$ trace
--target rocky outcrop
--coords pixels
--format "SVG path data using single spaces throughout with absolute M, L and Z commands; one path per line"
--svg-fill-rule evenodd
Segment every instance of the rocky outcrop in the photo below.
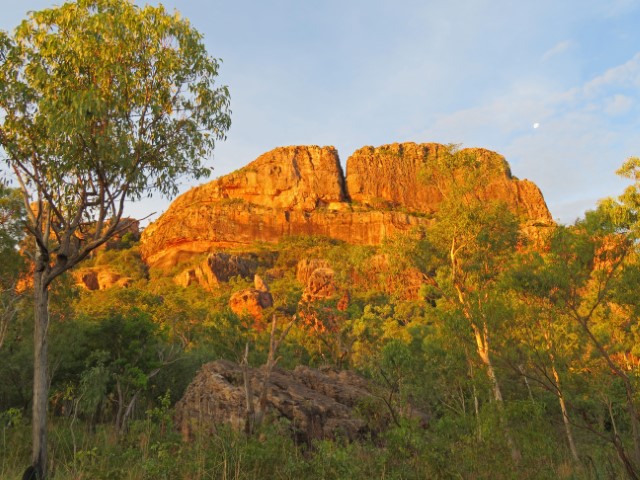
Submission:
M 182 286 L 186 287 L 193 284 L 198 284 L 207 290 L 211 291 L 218 287 L 220 283 L 227 282 L 233 277 L 239 276 L 244 278 L 248 278 L 255 272 L 256 266 L 256 261 L 250 258 L 221 252 L 217 252 L 208 256 L 205 261 L 194 267 L 186 269 L 174 277 L 174 282 Z
M 312 301 L 330 298 L 336 294 L 335 271 L 329 268 L 318 268 L 313 271 L 309 277 L 303 294 L 302 299 L 306 301 Z
M 329 262 L 323 259 L 316 259 L 304 258 L 299 261 L 296 266 L 296 279 L 304 285 L 307 285 L 309 279 L 314 271 L 319 268 L 330 268 Z
M 229 301 L 229 306 L 233 312 L 240 316 L 249 315 L 255 320 L 263 320 L 263 310 L 272 306 L 273 304 L 273 300 L 271 294 L 267 292 L 262 292 L 256 289 L 250 288 L 238 291 L 232 294 Z
M 447 147 L 435 144 L 404 143 L 377 147 L 365 147 L 354 153 L 347 161 L 347 178 L 343 176 L 337 153 L 333 147 L 283 147 L 264 154 L 242 169 L 204 185 L 192 189 L 179 197 L 159 219 L 147 227 L 142 235 L 141 252 L 148 265 L 168 269 L 197 254 L 224 248 L 246 247 L 256 241 L 275 243 L 287 235 L 320 235 L 355 244 L 373 245 L 396 233 L 409 232 L 414 226 L 429 226 L 443 196 L 453 184 L 448 178 L 426 175 L 427 167 L 448 154 Z M 466 149 L 463 154 L 476 157 L 485 174 L 482 185 L 475 194 L 481 199 L 502 201 L 527 223 L 550 223 L 551 217 L 539 189 L 530 182 L 513 177 L 504 158 L 496 153 L 480 149 Z
M 299 365 L 293 372 L 276 368 L 272 371 L 266 397 L 266 415 L 286 420 L 292 433 L 298 441 L 309 442 L 313 440 L 339 437 L 353 440 L 362 437 L 376 428 L 381 428 L 389 422 L 389 412 L 377 396 L 372 395 L 372 386 L 362 378 L 349 371 L 339 371 L 328 368 L 318 370 Z M 233 362 L 219 360 L 204 365 L 175 407 L 175 423 L 185 439 L 192 438 L 197 431 L 215 431 L 217 425 L 227 424 L 238 430 L 245 429 L 246 414 L 245 410 L 246 398 L 242 368 Z M 258 399 L 263 387 L 265 370 L 248 368 L 248 375 L 254 404 L 258 404 Z M 373 411 L 379 419 L 375 424 L 367 419 L 365 410 Z M 411 416 L 426 421 L 426 416 L 412 411 Z M 361 409 L 366 403 L 367 409 Z
M 365 147 L 358 150 L 347 161 L 347 187 L 351 200 L 379 208 L 404 208 L 412 212 L 432 214 L 436 212 L 445 195 L 451 192 L 459 178 L 450 178 L 437 171 L 429 171 L 429 167 L 452 155 L 450 147 L 432 143 L 419 144 L 411 143 L 394 144 L 377 147 Z M 488 150 L 476 148 L 461 150 L 454 154 L 461 158 L 466 158 L 469 169 L 475 168 L 482 177 L 481 184 L 474 194 L 480 199 L 502 201 L 515 213 L 529 220 L 550 222 L 552 219 L 539 189 L 531 181 L 515 179 L 511 174 L 509 166 L 503 156 Z
M 230 298 L 229 305 L 232 311 L 238 315 L 250 315 L 255 320 L 263 320 L 263 310 L 273 306 L 273 298 L 266 284 L 259 275 L 255 275 L 254 280 L 254 288 L 244 289 L 234 293 Z
M 344 179 L 337 151 L 332 147 L 304 146 L 279 147 L 262 155 L 244 168 L 213 181 L 204 188 L 193 189 L 186 193 L 176 205 L 176 209 L 199 203 L 217 201 L 224 203 L 241 203 L 285 210 L 302 210 L 309 211 L 345 200 Z
M 245 248 L 257 241 L 276 243 L 283 237 L 298 235 L 318 235 L 358 244 L 373 245 L 381 243 L 383 239 L 396 233 L 406 232 L 417 225 L 428 225 L 431 221 L 402 212 L 386 211 L 338 211 L 334 210 L 298 211 L 286 211 L 245 204 L 224 204 L 213 202 L 192 212 L 184 211 L 182 219 L 173 211 L 169 217 L 163 216 L 148 227 L 143 233 L 142 253 L 146 262 L 153 267 L 168 269 L 198 254 L 222 248 Z
M 312 302 L 316 300 L 330 298 L 336 294 L 337 288 L 335 278 L 335 271 L 330 266 L 329 262 L 323 259 L 314 259 L 304 258 L 297 263 L 296 268 L 296 278 L 304 287 L 302 298 L 302 302 Z
M 127 287 L 131 284 L 132 280 L 130 277 L 124 276 L 108 268 L 95 267 L 74 270 L 72 274 L 77 285 L 88 290 L 103 290 L 111 288 L 115 286 L 120 287 Z
M 363 272 L 351 279 L 353 283 L 359 285 L 369 285 L 396 297 L 406 300 L 418 300 L 422 298 L 420 291 L 424 284 L 432 282 L 427 276 L 416 268 L 405 265 L 399 266 L 392 266 L 393 260 L 386 254 L 378 254 L 367 259 L 363 266 Z

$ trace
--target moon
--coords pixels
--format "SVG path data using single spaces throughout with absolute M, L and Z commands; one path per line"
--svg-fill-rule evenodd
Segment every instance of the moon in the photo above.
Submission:
M 540 125 L 537 121 L 536 123 L 533 124 L 533 128 L 536 129 L 538 129 Z

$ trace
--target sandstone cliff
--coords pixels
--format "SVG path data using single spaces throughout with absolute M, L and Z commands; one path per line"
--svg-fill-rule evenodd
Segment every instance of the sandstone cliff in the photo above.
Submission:
M 420 144 L 410 143 L 396 144 L 374 147 L 365 147 L 358 150 L 348 159 L 346 183 L 351 200 L 375 207 L 402 208 L 415 213 L 435 213 L 446 194 L 451 192 L 457 179 L 436 176 L 426 177 L 426 167 L 451 154 L 449 147 L 433 143 Z M 551 217 L 541 193 L 535 184 L 527 180 L 518 180 L 512 176 L 508 164 L 502 155 L 484 149 L 463 149 L 458 154 L 476 160 L 482 172 L 482 186 L 474 193 L 483 200 L 497 200 L 505 202 L 514 212 L 529 220 L 549 222 Z
M 304 146 L 282 147 L 262 155 L 244 168 L 206 184 L 192 189 L 176 199 L 166 212 L 143 232 L 141 251 L 148 264 L 158 267 L 169 268 L 194 254 L 208 252 L 221 248 L 244 247 L 256 241 L 273 242 L 290 235 L 321 235 L 356 244 L 377 245 L 386 237 L 398 232 L 405 232 L 418 225 L 428 225 L 451 184 L 446 178 L 424 178 L 425 167 L 448 153 L 447 147 L 436 144 L 403 143 L 377 147 L 365 147 L 355 152 L 347 161 L 347 177 L 343 176 L 337 152 L 333 147 Z M 481 199 L 503 201 L 526 222 L 550 223 L 551 218 L 541 193 L 533 183 L 512 177 L 508 165 L 502 156 L 486 150 L 469 149 L 462 151 L 475 155 L 488 171 L 487 180 L 476 194 Z

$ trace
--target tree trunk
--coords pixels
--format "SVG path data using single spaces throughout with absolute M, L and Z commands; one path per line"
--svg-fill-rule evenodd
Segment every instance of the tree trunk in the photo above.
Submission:
M 502 427 L 507 444 L 514 464 L 518 465 L 522 458 L 521 452 L 516 445 L 503 411 L 503 398 L 498 380 L 491 359 L 490 355 L 489 338 L 486 323 L 481 330 L 474 322 L 470 322 L 476 339 L 477 351 L 485 367 L 488 378 L 489 378 L 493 393 L 499 413 L 499 420 Z
M 640 467 L 640 427 L 638 419 L 638 413 L 634 404 L 634 392 L 629 377 L 622 371 L 623 375 L 622 379 L 625 386 L 627 405 L 627 409 L 632 429 L 632 434 L 634 446 L 634 460 L 636 467 Z
M 553 323 L 549 322 L 549 326 L 544 331 L 544 336 L 547 342 L 548 353 L 555 385 L 555 390 L 561 409 L 565 432 L 572 456 L 575 462 L 579 463 L 579 456 L 575 444 L 571 427 L 568 411 L 563 393 L 560 377 L 555 365 L 555 349 L 550 330 Z
M 116 382 L 116 389 L 118 397 L 118 405 L 116 415 L 115 425 L 116 429 L 116 434 L 120 436 L 121 430 L 122 421 L 124 410 L 124 402 L 125 396 L 121 384 L 118 379 Z
M 33 404 L 32 425 L 32 464 L 36 471 L 38 479 L 45 479 L 47 475 L 47 410 L 49 385 L 48 372 L 48 342 L 47 335 L 49 320 L 49 313 L 48 309 L 49 299 L 48 286 L 45 281 L 45 274 L 46 262 L 42 259 L 42 255 L 38 252 L 36 257 L 34 277 L 34 299 L 35 303 L 34 310 L 35 317 L 34 340 Z
M 119 425 L 118 430 L 120 434 L 124 433 L 127 429 L 127 424 L 130 417 L 133 412 L 137 399 L 140 393 L 139 389 L 133 396 L 127 406 L 121 419 L 121 425 Z
M 575 462 L 579 462 L 579 456 L 575 444 L 572 431 L 565 400 L 563 394 L 559 375 L 555 367 L 555 364 L 552 358 L 552 371 L 555 383 L 558 398 L 561 409 L 565 431 L 572 456 Z

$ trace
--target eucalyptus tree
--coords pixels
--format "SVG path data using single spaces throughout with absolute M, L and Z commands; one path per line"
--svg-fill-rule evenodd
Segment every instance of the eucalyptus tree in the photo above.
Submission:
M 564 332 L 563 342 L 581 342 L 585 357 L 601 362 L 601 378 L 612 377 L 624 391 L 624 399 L 613 400 L 626 406 L 628 418 L 625 424 L 629 426 L 633 446 L 630 454 L 617 428 L 603 433 L 589 426 L 585 414 L 585 427 L 602 438 L 611 442 L 630 478 L 638 478 L 640 447 L 640 427 L 635 401 L 637 389 L 634 369 L 629 369 L 620 359 L 634 351 L 637 340 L 632 326 L 638 319 L 626 317 L 637 312 L 637 283 L 640 273 L 628 236 L 613 232 L 612 227 L 616 223 L 603 208 L 588 213 L 585 219 L 570 227 L 557 226 L 544 251 L 527 260 L 516 273 L 518 288 L 541 308 L 543 314 L 554 319 L 548 326 L 552 331 L 568 320 L 577 327 L 572 333 L 573 340 Z M 552 386 L 561 403 L 563 418 L 567 429 L 569 421 L 563 392 L 556 372 L 555 357 L 556 346 L 549 342 L 547 348 L 554 380 Z M 615 424 L 610 403 L 611 424 Z M 610 386 L 607 396 L 615 394 Z M 588 397 L 590 392 L 583 392 L 583 397 Z
M 0 32 L 0 145 L 4 152 L 4 159 L 22 193 L 27 215 L 26 227 L 33 240 L 35 332 L 32 463 L 40 478 L 46 477 L 47 455 L 46 447 L 48 290 L 53 280 L 77 264 L 122 228 L 125 202 L 158 192 L 166 196 L 175 195 L 180 177 L 201 177 L 210 173 L 204 162 L 218 140 L 223 140 L 230 125 L 229 89 L 216 83 L 220 62 L 207 54 L 201 35 L 177 13 L 169 13 L 161 6 L 135 6 L 131 0 L 80 0 L 30 14 L 12 33 Z
M 519 240 L 519 228 L 517 218 L 502 203 L 482 200 L 482 189 L 488 186 L 492 176 L 507 166 L 501 158 L 484 158 L 473 150 L 460 150 L 453 146 L 428 163 L 423 173 L 426 180 L 430 179 L 440 190 L 443 200 L 436 215 L 436 222 L 427 232 L 428 243 L 442 256 L 442 266 L 435 275 L 442 295 L 442 301 L 457 311 L 466 322 L 476 347 L 476 352 L 486 373 L 495 403 L 499 412 L 505 439 L 509 447 L 514 464 L 519 462 L 521 454 L 514 440 L 502 410 L 504 400 L 500 381 L 494 365 L 492 342 L 495 331 L 509 314 L 500 289 L 499 279 L 508 264 Z

